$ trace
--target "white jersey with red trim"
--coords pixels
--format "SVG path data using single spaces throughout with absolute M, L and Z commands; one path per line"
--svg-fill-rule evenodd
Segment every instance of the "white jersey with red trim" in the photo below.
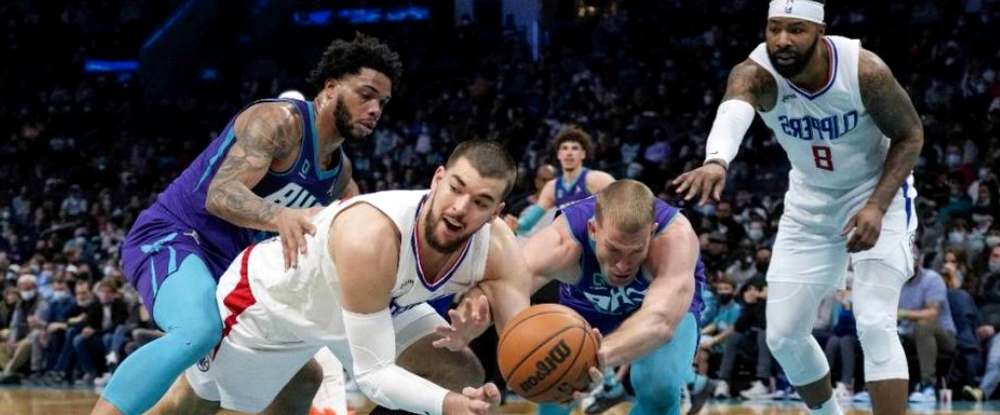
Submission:
M 490 242 L 490 224 L 486 225 L 472 235 L 460 249 L 454 264 L 442 272 L 439 278 L 432 283 L 420 267 L 418 246 L 423 243 L 423 235 L 417 232 L 417 214 L 429 195 L 429 191 L 386 191 L 354 197 L 328 206 L 315 216 L 312 222 L 317 228 L 316 237 L 307 236 L 308 254 L 299 256 L 298 268 L 283 272 L 282 244 L 275 238 L 265 241 L 253 248 L 246 267 L 250 286 L 255 297 L 282 320 L 282 326 L 294 333 L 291 337 L 309 342 L 324 343 L 342 341 L 345 335 L 342 322 L 338 272 L 336 265 L 330 258 L 327 246 L 330 226 L 338 213 L 351 206 L 361 203 L 366 203 L 378 209 L 393 221 L 400 234 L 400 250 L 397 258 L 385 258 L 398 264 L 395 284 L 392 289 L 390 309 L 394 316 L 427 301 L 463 292 L 483 278 Z M 239 261 L 235 261 L 233 267 L 239 266 Z
M 770 72 L 777 84 L 777 100 L 774 109 L 759 114 L 786 152 L 791 163 L 790 179 L 821 188 L 844 189 L 863 187 L 874 187 L 881 175 L 890 140 L 880 131 L 864 106 L 861 99 L 858 75 L 858 65 L 861 46 L 858 40 L 835 36 L 824 36 L 831 63 L 830 76 L 825 86 L 818 91 L 810 92 L 797 87 L 775 70 L 768 57 L 766 43 L 762 43 L 750 54 L 750 58 Z

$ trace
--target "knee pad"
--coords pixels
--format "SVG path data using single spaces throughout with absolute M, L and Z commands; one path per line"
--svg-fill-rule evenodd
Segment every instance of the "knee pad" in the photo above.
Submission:
M 852 294 L 853 300 L 853 309 L 856 320 L 858 337 L 864 351 L 865 373 L 868 381 L 891 379 L 908 379 L 908 372 L 905 353 L 899 340 L 896 329 L 898 301 L 904 277 L 896 270 L 877 260 L 866 260 L 855 263 L 855 277 Z
M 792 385 L 799 386 L 806 385 L 822 378 L 829 372 L 829 367 L 825 354 L 811 334 L 817 311 L 817 303 L 833 288 L 811 284 L 804 284 L 775 282 L 769 285 L 768 290 L 766 342 L 774 358 L 778 361 Z

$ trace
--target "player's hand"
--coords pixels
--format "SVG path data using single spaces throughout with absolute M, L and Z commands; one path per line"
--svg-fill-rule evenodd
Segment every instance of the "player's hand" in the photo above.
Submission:
M 448 311 L 451 325 L 439 326 L 435 329 L 440 338 L 431 343 L 434 347 L 457 351 L 462 349 L 474 339 L 481 335 L 491 324 L 491 318 L 488 300 L 485 295 L 479 295 L 474 298 L 465 297 L 457 307 Z
M 678 177 L 671 182 L 672 185 L 677 186 L 676 193 L 685 193 L 684 200 L 690 200 L 700 194 L 699 206 L 703 206 L 708 202 L 710 197 L 716 201 L 720 200 L 722 191 L 724 190 L 726 181 L 726 169 L 722 166 L 716 163 L 708 163 L 698 168 L 683 174 Z
M 285 270 L 297 267 L 298 254 L 307 254 L 307 247 L 305 235 L 315 235 L 316 230 L 314 225 L 311 223 L 311 219 L 321 208 L 316 207 L 307 209 L 295 209 L 285 208 L 281 210 L 274 220 L 274 224 L 277 229 L 283 248 Z
M 87 326 L 82 329 L 81 334 L 84 338 L 88 338 L 89 337 L 95 333 L 95 330 L 91 327 Z
M 574 402 L 582 400 L 595 390 L 603 386 L 605 379 L 605 372 L 607 369 L 605 355 L 601 348 L 603 337 L 597 328 L 593 328 L 592 331 L 597 340 L 598 348 L 598 354 L 597 352 L 598 361 L 596 366 L 590 368 L 588 373 L 590 377 L 591 381 L 586 390 L 573 392 L 572 397 L 572 401 Z
M 443 415 L 487 415 L 491 413 L 491 409 L 498 407 L 500 402 L 500 391 L 493 383 L 488 383 L 480 388 L 465 387 L 461 394 L 452 392 L 448 393 L 445 398 L 442 410 Z
M 846 237 L 853 232 L 848 241 L 846 246 L 848 252 L 853 253 L 869 250 L 875 245 L 880 235 L 884 213 L 879 207 L 873 204 L 866 204 L 863 208 L 850 219 L 843 229 L 841 235 Z

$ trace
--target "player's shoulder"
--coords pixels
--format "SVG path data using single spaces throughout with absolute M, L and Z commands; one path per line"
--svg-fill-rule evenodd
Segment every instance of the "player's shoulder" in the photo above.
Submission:
M 859 51 L 858 62 L 858 72 L 859 80 L 863 86 L 866 81 L 876 81 L 887 78 L 892 78 L 892 74 L 891 70 L 884 60 L 875 53 L 862 47 Z
M 249 127 L 255 129 L 260 133 L 278 138 L 282 138 L 286 141 L 298 141 L 302 132 L 302 115 L 297 106 L 288 101 L 278 100 L 271 101 L 261 101 L 250 104 L 236 117 L 235 124 L 237 132 L 246 132 Z
M 399 242 L 401 234 L 394 221 L 378 208 L 364 201 L 358 201 L 342 209 L 332 221 L 330 227 L 331 239 L 346 243 L 355 248 L 374 247 L 395 241 Z
M 731 99 L 739 99 L 752 104 L 756 110 L 763 112 L 769 111 L 775 105 L 777 93 L 777 81 L 769 70 L 751 58 L 748 58 L 734 66 L 729 75 L 725 94 L 723 101 Z
M 601 170 L 592 169 L 588 169 L 587 180 L 588 189 L 593 193 L 598 192 L 612 183 L 617 180 L 613 176 L 606 172 Z

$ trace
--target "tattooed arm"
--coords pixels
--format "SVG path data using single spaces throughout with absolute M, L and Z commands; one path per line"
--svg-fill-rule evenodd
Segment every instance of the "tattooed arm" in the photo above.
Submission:
M 777 91 L 777 85 L 773 76 L 764 68 L 749 58 L 732 68 L 728 78 L 726 90 L 721 102 L 736 99 L 749 103 L 756 110 L 762 112 L 770 111 L 776 105 Z
M 684 194 L 684 199 L 689 200 L 699 195 L 699 205 L 705 205 L 710 199 L 719 200 L 726 184 L 726 174 L 730 163 L 736 156 L 746 132 L 750 127 L 755 116 L 755 111 L 764 112 L 770 111 L 775 106 L 777 95 L 777 85 L 773 76 L 764 68 L 749 58 L 734 67 L 729 76 L 725 94 L 720 105 L 706 142 L 706 158 L 703 165 L 674 179 L 671 183 L 677 187 L 676 192 Z
M 274 220 L 284 207 L 264 200 L 250 190 L 265 176 L 274 161 L 287 158 L 296 150 L 301 139 L 301 123 L 298 112 L 290 104 L 278 103 L 262 103 L 250 107 L 237 117 L 234 127 L 236 136 L 236 143 L 231 147 L 209 186 L 205 206 L 208 211 L 218 217 L 241 227 L 270 231 L 277 231 Z
M 305 234 L 315 234 L 315 227 L 309 222 L 314 210 L 290 209 L 265 200 L 250 191 L 264 176 L 274 162 L 281 162 L 294 156 L 301 138 L 301 116 L 290 103 L 262 103 L 251 107 L 238 116 L 234 126 L 237 139 L 220 166 L 209 186 L 205 206 L 207 211 L 220 218 L 241 227 L 278 232 L 282 243 L 286 269 L 296 267 L 298 254 L 307 254 Z
M 848 252 L 858 252 L 867 250 L 875 246 L 880 235 L 883 217 L 901 185 L 911 173 L 923 144 L 922 123 L 913 106 L 906 92 L 895 79 L 886 64 L 875 54 L 866 50 L 861 50 L 859 60 L 859 80 L 860 94 L 864 105 L 881 132 L 891 140 L 884 166 L 884 170 L 875 189 L 862 209 L 851 218 L 842 230 L 842 235 L 846 236 L 853 232 L 846 246 Z
M 867 203 L 877 205 L 883 212 L 887 210 L 899 188 L 910 174 L 914 167 L 923 145 L 923 134 L 922 123 L 907 93 L 895 79 L 889 67 L 875 54 L 862 49 L 859 61 L 859 77 L 860 91 L 863 103 L 881 132 L 891 140 L 884 166 L 885 169 L 874 192 Z

